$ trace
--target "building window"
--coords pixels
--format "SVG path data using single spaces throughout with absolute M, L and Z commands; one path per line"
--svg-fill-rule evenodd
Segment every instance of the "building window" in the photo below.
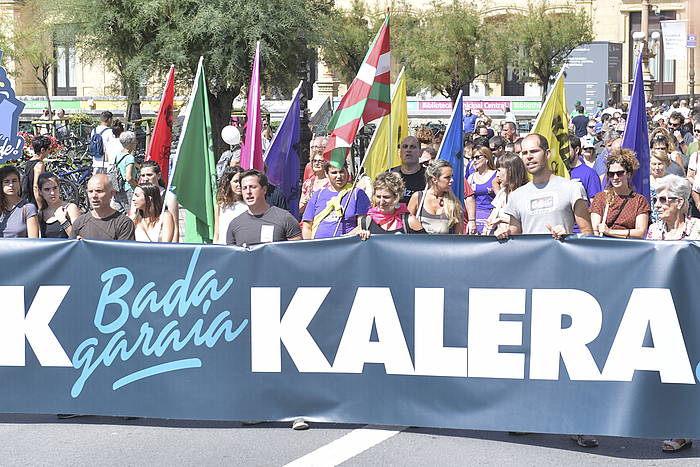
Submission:
M 54 56 L 56 60 L 54 86 L 54 94 L 58 96 L 77 96 L 76 77 L 76 51 L 74 45 L 69 43 L 54 43 Z
M 656 57 L 649 60 L 649 70 L 655 80 L 654 93 L 655 96 L 668 96 L 676 94 L 676 85 L 675 60 L 665 60 L 663 46 L 663 37 L 661 37 L 657 47 L 657 53 Z M 637 31 L 641 31 L 641 12 L 632 12 L 629 17 L 630 19 L 630 35 L 628 39 L 630 50 L 629 56 L 632 57 L 629 70 L 631 78 L 634 75 L 634 67 L 636 63 L 636 53 L 634 50 L 634 42 L 632 38 L 632 34 Z M 661 28 L 660 21 L 667 20 L 674 20 L 676 16 L 675 12 L 669 11 L 662 11 L 658 14 L 654 11 L 650 11 L 649 18 L 649 32 L 657 31 L 661 33 Z M 632 83 L 629 84 L 629 93 L 631 93 Z

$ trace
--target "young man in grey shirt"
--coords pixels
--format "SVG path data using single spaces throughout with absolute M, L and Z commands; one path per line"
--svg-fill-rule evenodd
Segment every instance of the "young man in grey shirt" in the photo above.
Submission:
M 546 138 L 535 133 L 529 135 L 522 141 L 520 154 L 528 172 L 532 175 L 532 181 L 514 191 L 510 196 L 505 211 L 510 216 L 509 229 L 498 237 L 506 239 L 509 235 L 550 233 L 555 238 L 559 239 L 564 235 L 572 233 L 575 221 L 578 225 L 582 234 L 593 234 L 592 229 L 585 188 L 579 183 L 554 175 L 549 165 L 550 152 Z
M 299 223 L 289 212 L 275 206 L 269 205 L 265 198 L 269 184 L 265 174 L 255 170 L 249 170 L 242 173 L 240 177 L 241 188 L 244 202 L 248 205 L 248 211 L 235 218 L 230 224 L 227 231 L 226 244 L 231 245 L 246 246 L 255 244 L 289 240 L 298 240 L 302 238 Z

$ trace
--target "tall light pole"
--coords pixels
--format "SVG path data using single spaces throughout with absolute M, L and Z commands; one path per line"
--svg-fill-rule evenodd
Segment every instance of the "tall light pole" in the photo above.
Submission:
M 635 48 L 642 54 L 642 61 L 645 93 L 647 102 L 651 102 L 654 94 L 654 87 L 656 80 L 651 73 L 649 66 L 650 59 L 656 57 L 655 49 L 660 37 L 660 33 L 656 31 L 649 33 L 649 13 L 651 6 L 650 0 L 642 0 L 641 19 L 641 31 L 635 32 L 632 36 L 635 44 Z
M 694 68 L 695 64 L 695 56 L 696 48 L 688 48 L 689 54 L 688 66 L 689 72 L 688 76 L 689 78 L 689 104 L 691 108 L 694 106 L 695 96 L 695 72 Z M 692 0 L 688 0 L 689 33 L 693 34 L 696 32 L 695 27 L 695 15 L 693 6 L 696 2 Z

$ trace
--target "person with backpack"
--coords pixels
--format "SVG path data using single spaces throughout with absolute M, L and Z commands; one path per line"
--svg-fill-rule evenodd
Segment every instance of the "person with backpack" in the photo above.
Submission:
M 126 131 L 120 134 L 119 140 L 123 147 L 122 152 L 116 154 L 114 164 L 109 170 L 108 175 L 115 192 L 112 205 L 113 208 L 123 213 L 128 213 L 134 188 L 138 186 L 135 165 L 134 152 L 137 146 L 137 139 L 135 133 L 130 131 Z
M 45 136 L 36 136 L 32 142 L 32 147 L 34 154 L 29 161 L 25 164 L 24 175 L 21 180 L 21 186 L 24 199 L 33 204 L 37 207 L 41 205 L 42 201 L 38 183 L 39 175 L 45 172 L 44 159 L 48 156 L 51 144 L 51 140 Z
M 88 153 L 93 159 L 93 173 L 107 173 L 107 161 L 105 155 L 105 149 L 110 146 L 110 141 L 114 136 L 111 127 L 113 123 L 113 114 L 108 111 L 103 111 L 100 116 L 101 123 L 92 131 L 88 147 Z

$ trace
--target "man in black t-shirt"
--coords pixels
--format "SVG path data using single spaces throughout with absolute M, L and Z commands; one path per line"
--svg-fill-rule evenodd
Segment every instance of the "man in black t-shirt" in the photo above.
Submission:
M 400 174 L 405 184 L 405 189 L 404 194 L 400 201 L 407 204 L 414 192 L 424 190 L 426 184 L 425 175 L 425 169 L 419 162 L 421 152 L 419 140 L 413 136 L 408 136 L 403 140 L 399 146 L 399 151 L 402 162 L 402 165 L 391 169 L 392 172 L 396 172 Z

